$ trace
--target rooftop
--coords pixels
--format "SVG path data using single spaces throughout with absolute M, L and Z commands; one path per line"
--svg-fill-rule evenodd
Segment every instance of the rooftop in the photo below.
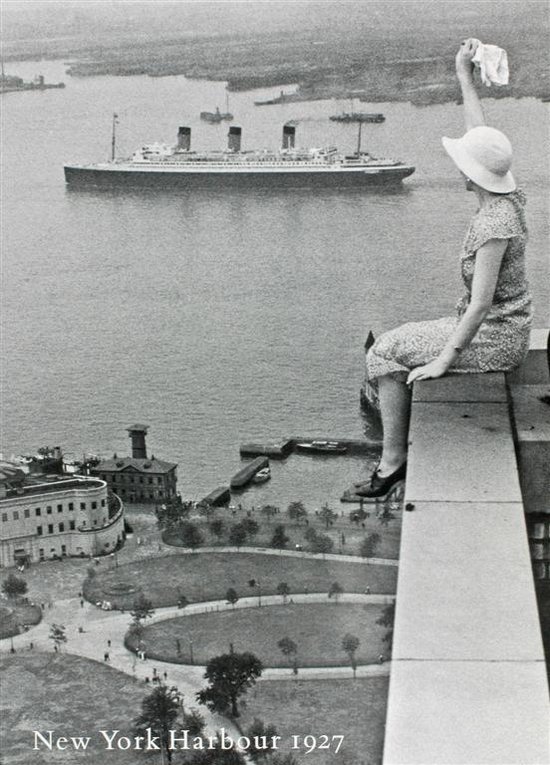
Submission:
M 121 472 L 128 469 L 132 469 L 144 473 L 167 473 L 176 468 L 178 463 L 172 463 L 158 459 L 153 456 L 149 458 L 121 457 L 114 457 L 108 460 L 101 460 L 94 468 L 95 473 L 103 471 L 110 472 Z

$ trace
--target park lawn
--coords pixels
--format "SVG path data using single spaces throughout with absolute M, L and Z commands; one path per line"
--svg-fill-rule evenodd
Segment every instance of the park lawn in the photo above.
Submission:
M 359 679 L 295 680 L 260 680 L 247 694 L 240 704 L 239 724 L 245 731 L 256 717 L 274 725 L 281 738 L 280 752 L 293 752 L 300 765 L 379 765 L 382 761 L 382 753 L 387 701 L 388 677 L 368 677 Z M 305 735 L 317 736 L 317 740 L 323 735 L 344 735 L 344 740 L 339 753 L 319 749 L 308 755 L 304 749 L 292 750 L 292 736 L 297 735 L 302 740 Z
M 284 637 L 289 637 L 298 646 L 297 667 L 316 667 L 349 665 L 349 658 L 342 649 L 342 638 L 349 632 L 361 640 L 356 655 L 357 664 L 375 663 L 380 655 L 387 652 L 387 645 L 382 639 L 387 629 L 375 624 L 385 606 L 329 602 L 273 605 L 191 615 L 162 621 L 146 627 L 141 639 L 149 657 L 162 661 L 191 663 L 190 643 L 193 647 L 193 661 L 204 666 L 212 657 L 231 651 L 231 646 L 238 652 L 249 651 L 258 657 L 265 667 L 290 667 L 293 659 L 283 656 L 276 643 Z M 179 640 L 181 655 L 177 653 L 177 640 Z
M 370 514 L 364 521 L 364 527 L 359 523 L 355 523 L 350 520 L 350 505 L 345 505 L 328 529 L 323 521 L 312 513 L 308 513 L 308 525 L 303 521 L 299 524 L 290 521 L 285 513 L 275 514 L 268 522 L 258 509 L 248 515 L 260 525 L 258 533 L 248 539 L 244 546 L 270 547 L 275 525 L 283 524 L 288 538 L 288 549 L 294 549 L 297 544 L 302 545 L 304 550 L 310 550 L 311 546 L 304 536 L 307 528 L 314 528 L 318 534 L 328 535 L 333 541 L 334 545 L 332 552 L 350 555 L 359 555 L 360 545 L 364 538 L 374 533 L 378 534 L 380 538 L 375 550 L 374 557 L 398 559 L 399 553 L 402 514 L 400 510 L 393 510 L 385 517 L 377 518 L 375 505 L 365 505 L 365 510 Z M 194 517 L 190 519 L 200 528 L 206 546 L 228 545 L 231 527 L 246 517 L 249 511 L 236 511 L 234 516 L 225 508 L 217 508 L 209 520 L 222 519 L 225 524 L 224 533 L 219 537 L 211 533 L 206 519 Z M 165 543 L 176 546 L 182 546 L 181 540 L 175 532 L 164 532 L 162 538 Z
M 240 597 L 257 594 L 248 584 L 251 579 L 261 582 L 263 595 L 276 594 L 277 585 L 284 581 L 289 585 L 291 593 L 314 592 L 328 592 L 331 584 L 337 580 L 345 592 L 363 593 L 368 584 L 372 593 L 395 594 L 398 568 L 392 566 L 372 565 L 361 562 L 350 562 L 253 553 L 202 553 L 201 552 L 144 559 L 106 570 L 98 569 L 98 573 L 84 582 L 84 594 L 92 603 L 109 600 L 114 608 L 131 608 L 137 590 L 141 590 L 155 607 L 175 605 L 182 594 L 191 602 L 225 599 L 228 588 L 234 588 Z M 133 591 L 128 596 L 120 593 L 120 585 L 127 585 Z
M 91 763 L 104 763 L 111 756 L 116 765 L 136 765 L 136 752 L 113 751 L 105 752 L 106 741 L 97 733 L 101 729 L 119 729 L 122 736 L 131 733 L 133 719 L 139 714 L 145 689 L 140 682 L 114 669 L 92 661 L 67 654 L 57 655 L 37 653 L 32 655 L 0 656 L 0 668 L 2 675 L 2 725 L 1 744 L 3 765 L 41 765 L 54 762 L 70 763 L 84 761 Z M 79 752 L 78 756 L 71 750 L 50 752 L 46 749 L 33 752 L 34 730 L 44 732 L 50 730 L 61 736 L 90 736 L 91 740 L 86 753 Z M 138 759 L 146 763 L 156 761 L 141 752 Z
M 24 630 L 24 625 L 36 625 L 41 621 L 42 613 L 40 606 L 30 603 L 26 603 L 20 600 L 18 601 L 8 599 L 0 602 L 0 639 L 8 638 L 17 635 Z

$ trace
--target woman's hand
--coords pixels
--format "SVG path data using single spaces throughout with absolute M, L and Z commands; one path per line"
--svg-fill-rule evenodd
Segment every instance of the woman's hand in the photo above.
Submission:
M 457 76 L 466 75 L 471 75 L 473 70 L 472 58 L 475 54 L 479 41 L 474 38 L 468 38 L 462 42 L 455 59 Z
M 407 381 L 407 385 L 411 385 L 414 381 L 419 380 L 435 379 L 444 376 L 448 370 L 449 364 L 438 358 L 433 361 L 425 365 L 413 369 L 409 374 Z

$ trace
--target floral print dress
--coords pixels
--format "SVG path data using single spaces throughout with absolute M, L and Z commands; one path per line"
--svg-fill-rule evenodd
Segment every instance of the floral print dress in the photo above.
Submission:
M 525 195 L 519 190 L 497 197 L 473 216 L 463 244 L 461 255 L 461 273 L 465 291 L 458 303 L 456 315 L 433 320 L 407 323 L 381 335 L 369 349 L 366 359 L 366 382 L 373 382 L 380 376 L 391 375 L 404 380 L 410 370 L 434 360 L 444 348 L 470 301 L 477 249 L 491 239 L 507 239 L 508 243 L 501 264 L 491 308 L 469 346 L 462 351 L 449 371 L 455 373 L 472 373 L 509 370 L 520 364 L 528 350 L 532 313 L 530 296 L 525 273 L 525 250 L 527 239 L 525 216 Z

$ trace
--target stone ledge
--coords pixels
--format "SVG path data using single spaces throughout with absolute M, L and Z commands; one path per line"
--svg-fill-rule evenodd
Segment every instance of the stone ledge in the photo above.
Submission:
M 393 660 L 467 660 L 490 661 L 521 660 L 544 661 L 522 503 L 416 503 L 414 511 L 404 514 L 398 582 L 398 601 L 392 654 Z
M 550 761 L 550 746 L 548 736 L 548 689 L 544 662 L 478 662 L 392 661 L 383 763 L 387 765 L 544 765 Z
M 506 387 L 504 373 L 495 373 L 473 374 L 456 374 L 447 376 L 434 380 L 420 381 L 414 384 L 412 398 L 413 404 L 419 402 L 484 402 L 503 403 L 507 401 Z
M 406 487 L 406 501 L 471 502 L 522 502 L 508 409 L 505 403 L 430 403 L 418 402 L 413 404 L 409 434 L 409 457 Z

